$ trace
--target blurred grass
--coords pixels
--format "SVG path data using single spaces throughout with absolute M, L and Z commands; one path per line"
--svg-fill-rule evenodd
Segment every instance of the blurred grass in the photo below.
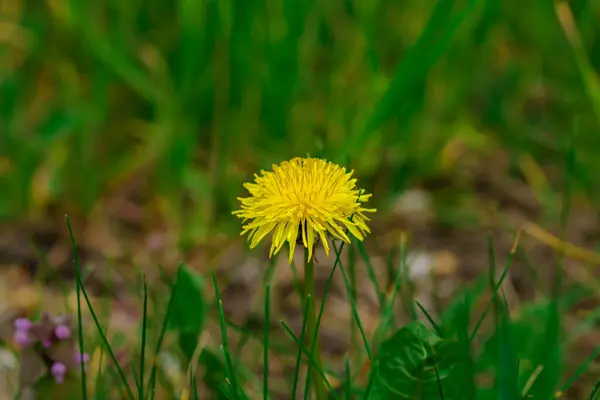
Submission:
M 202 242 L 218 232 L 232 232 L 231 210 L 242 181 L 257 169 L 296 155 L 324 156 L 355 168 L 365 185 L 373 188 L 381 205 L 412 184 L 446 176 L 463 154 L 455 149 L 482 154 L 499 147 L 509 152 L 512 174 L 523 175 L 523 156 L 550 168 L 560 163 L 566 151 L 564 137 L 578 120 L 574 190 L 583 191 L 597 204 L 600 200 L 595 168 L 600 150 L 597 79 L 600 6 L 592 1 L 580 0 L 555 6 L 553 2 L 414 0 L 399 3 L 388 1 L 200 1 L 107 2 L 2 0 L 0 16 L 0 188 L 0 217 L 3 221 L 38 220 L 57 209 L 88 214 L 103 196 L 133 192 L 182 233 L 183 244 Z M 456 193 L 438 200 L 449 205 Z

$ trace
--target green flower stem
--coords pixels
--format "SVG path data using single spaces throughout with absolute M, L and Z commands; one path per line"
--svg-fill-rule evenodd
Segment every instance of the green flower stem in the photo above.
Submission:
M 305 248 L 305 272 L 304 276 L 305 282 L 305 298 L 309 297 L 314 300 L 309 302 L 309 307 L 307 319 L 307 332 L 306 336 L 308 341 L 307 346 L 310 350 L 312 343 L 311 343 L 313 336 L 315 339 L 314 363 L 322 370 L 322 362 L 321 351 L 318 339 L 318 335 L 315 335 L 317 317 L 315 303 L 316 305 L 315 283 L 314 264 L 312 260 L 308 261 L 308 250 Z M 311 368 L 311 372 L 316 398 L 318 400 L 323 400 L 327 399 L 327 390 L 324 381 L 315 368 Z
M 350 284 L 351 294 L 355 301 L 358 297 L 356 266 L 356 255 L 355 250 L 354 243 L 350 242 L 348 246 L 348 270 L 350 278 Z M 355 352 L 359 347 L 359 332 L 357 327 L 354 321 L 354 310 L 350 307 L 350 314 L 349 318 L 350 326 L 350 351 L 349 351 L 351 358 L 356 358 Z

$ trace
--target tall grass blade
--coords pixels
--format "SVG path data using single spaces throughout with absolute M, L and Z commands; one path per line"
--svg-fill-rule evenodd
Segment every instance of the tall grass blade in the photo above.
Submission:
M 591 392 L 588 398 L 588 400 L 597 400 L 599 395 L 600 395 L 600 380 L 598 380 L 593 387 Z
M 586 91 L 590 102 L 598 122 L 600 122 L 600 81 L 588 55 L 586 53 L 586 49 L 568 3 L 566 2 L 555 2 L 556 13 L 565 35 L 571 47 L 575 61 L 584 84 L 584 88 Z
M 158 359 L 166 332 L 175 297 L 174 295 L 178 287 L 178 280 L 176 279 L 174 283 L 170 288 L 171 292 L 166 311 L 156 345 L 154 350 L 152 366 L 150 374 L 148 393 L 150 393 L 150 397 L 152 400 L 155 398 L 157 373 L 158 371 Z M 180 263 L 177 272 L 177 277 L 179 276 L 183 267 L 183 263 Z
M 436 366 L 435 369 L 436 379 L 438 390 L 440 400 L 444 400 L 445 399 L 443 389 L 442 384 L 440 379 L 439 370 Z
M 226 378 L 230 383 L 235 398 L 239 399 L 237 378 L 234 369 L 230 351 L 227 330 L 222 302 L 214 270 L 212 272 L 212 279 L 218 311 L 222 340 L 222 344 L 221 346 L 225 361 L 226 374 Z
M 140 383 L 140 381 L 138 372 L 135 365 L 132 360 L 132 362 L 130 362 L 130 366 L 133 377 L 136 387 L 139 393 L 141 381 Z
M 67 224 L 73 251 L 73 259 L 76 276 L 77 307 L 78 328 L 79 354 L 83 354 L 84 350 L 84 343 L 82 322 L 81 301 L 82 284 L 80 267 L 79 265 L 78 252 L 71 225 L 68 215 L 65 215 L 65 219 Z M 84 362 L 83 357 L 80 357 L 81 387 L 82 385 L 82 399 L 87 400 L 87 389 L 85 365 Z
M 199 400 L 198 388 L 197 387 L 195 372 L 194 372 L 193 368 L 189 368 L 189 379 L 190 391 L 192 395 L 192 399 L 195 400 Z
M 263 399 L 267 400 L 269 396 L 269 345 L 270 323 L 270 285 L 266 283 L 265 290 L 264 319 L 263 353 Z
M 422 305 L 419 301 L 415 300 L 415 303 L 417 306 L 425 316 L 436 332 L 441 338 L 445 337 L 444 333 L 441 327 L 437 324 L 429 313 Z
M 305 300 L 305 308 L 303 316 L 301 331 L 299 340 L 299 344 L 297 353 L 295 369 L 293 378 L 292 393 L 292 399 L 295 400 L 297 395 L 297 389 L 299 377 L 301 361 L 302 359 L 302 349 L 305 338 L 306 329 L 310 304 L 312 300 L 310 294 L 308 294 Z
M 104 360 L 104 349 L 102 346 L 100 350 L 100 355 L 99 357 L 97 374 L 96 375 L 94 385 L 95 388 L 93 398 L 97 400 L 103 399 L 107 395 L 103 391 L 103 380 L 104 376 L 102 373 L 102 368 Z
M 576 371 L 561 388 L 560 392 L 563 393 L 567 391 L 585 372 L 589 370 L 592 365 L 594 361 L 600 354 L 600 346 L 597 346 L 591 354 L 587 358 L 579 367 Z
M 128 382 L 107 338 L 104 333 L 94 310 L 92 306 L 86 291 L 82 284 L 80 272 L 78 263 L 76 263 L 76 274 L 77 284 L 84 298 L 103 343 L 111 358 L 117 370 L 119 376 L 130 400 L 135 400 L 135 397 Z M 75 241 L 70 222 L 68 216 L 65 216 L 67 222 L 69 233 L 73 245 L 76 249 Z M 80 337 L 80 345 L 84 344 Z M 80 312 L 78 318 L 81 320 Z M 82 364 L 81 369 L 85 368 Z M 87 399 L 87 390 L 85 396 Z
M 486 305 L 482 314 L 478 320 L 470 336 L 470 340 L 472 341 L 479 330 L 483 321 L 487 315 L 491 306 L 496 299 L 498 295 L 499 290 L 508 274 L 509 271 L 520 240 L 520 231 L 518 231 L 514 241 L 511 249 L 507 258 L 503 272 L 498 282 L 494 285 L 493 289 L 492 296 Z
M 340 261 L 340 270 L 342 274 L 351 306 L 353 317 L 356 322 L 368 357 L 371 362 L 373 362 L 373 357 L 364 328 L 364 327 L 360 318 L 356 301 L 352 293 L 352 287 L 350 283 L 349 279 L 343 267 L 343 265 Z M 336 253 L 336 255 L 340 253 L 335 243 L 333 243 L 333 247 Z
M 140 357 L 140 365 L 139 369 L 140 373 L 139 378 L 139 388 L 138 399 L 144 399 L 144 372 L 145 360 L 146 342 L 147 320 L 147 307 L 148 299 L 147 284 L 145 276 L 143 278 L 143 303 L 142 326 L 142 333 Z
M 492 292 L 494 289 L 496 278 L 496 263 L 495 256 L 494 239 L 492 234 L 488 232 L 488 254 L 489 276 L 489 281 Z M 497 326 L 499 317 L 498 304 L 497 299 L 494 299 L 493 303 L 494 307 L 494 317 L 495 325 Z
M 345 152 L 352 157 L 365 146 L 370 134 L 396 113 L 402 103 L 408 99 L 414 102 L 415 93 L 423 93 L 422 86 L 429 70 L 433 67 L 443 53 L 447 51 L 458 28 L 467 17 L 472 14 L 478 2 L 477 0 L 470 0 L 458 14 L 453 16 L 451 10 L 454 4 L 454 0 L 439 0 L 436 4 L 427 23 L 421 35 L 415 44 L 405 56 L 397 68 L 385 92 L 381 98 L 374 106 L 363 128 L 350 137 Z
M 307 373 L 305 383 L 305 391 L 304 398 L 307 399 L 308 394 L 310 386 L 310 373 L 312 366 L 314 362 L 314 356 L 316 348 L 317 338 L 326 302 L 332 283 L 335 272 L 340 262 L 340 258 L 344 243 L 341 243 L 339 252 L 336 252 L 336 257 L 329 276 L 325 286 L 317 319 L 315 326 L 315 331 L 311 340 L 311 345 L 309 355 L 309 360 L 307 369 Z
M 357 240 L 357 245 L 359 252 L 365 263 L 367 268 L 367 273 L 370 280 L 373 286 L 378 297 L 380 307 L 383 307 L 385 297 L 385 293 L 381 289 L 376 276 L 375 271 L 372 264 L 369 256 L 363 243 Z
M 348 247 L 348 270 L 350 289 L 349 293 L 350 293 L 352 297 L 356 299 L 358 295 L 357 281 L 356 268 L 356 248 L 353 242 L 351 242 Z M 350 354 L 354 354 L 354 352 L 357 348 L 358 344 L 356 328 L 353 322 L 352 322 L 354 318 L 353 314 L 354 310 L 350 309 L 350 319 L 349 317 L 350 325 L 349 327 L 350 331 Z M 339 248 L 341 249 L 344 244 L 343 241 Z M 336 252 L 336 258 L 337 256 L 337 250 Z
M 351 400 L 352 398 L 352 377 L 350 364 L 350 360 L 348 356 L 346 356 L 345 359 L 345 372 L 344 387 L 344 391 L 345 399 L 347 400 Z
M 309 354 L 308 350 L 306 350 L 294 333 L 292 329 L 284 321 L 280 320 L 281 325 L 286 332 L 292 339 L 296 345 L 300 346 L 302 353 L 306 356 L 310 355 Z M 325 373 L 322 368 L 313 361 L 312 360 L 313 365 L 312 366 L 322 378 L 330 392 L 333 397 L 337 399 L 338 397 L 334 390 Z
M 380 321 L 375 331 L 372 348 L 377 349 L 381 343 L 385 338 L 392 320 L 393 311 L 396 300 L 401 288 L 402 283 L 405 277 L 402 272 L 405 268 L 407 253 L 407 249 L 406 236 L 402 234 L 400 248 L 400 259 L 392 289 L 384 305 L 381 315 Z

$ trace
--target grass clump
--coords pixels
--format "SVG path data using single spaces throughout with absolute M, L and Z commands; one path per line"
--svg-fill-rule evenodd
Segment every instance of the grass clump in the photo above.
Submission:
M 324 392 L 314 391 L 315 398 L 398 399 L 490 399 L 505 396 L 509 398 L 560 398 L 590 366 L 597 350 L 566 380 L 564 374 L 561 341 L 564 336 L 562 317 L 566 306 L 561 299 L 550 297 L 523 307 L 518 318 L 513 317 L 501 289 L 519 245 L 518 235 L 498 281 L 492 280 L 489 295 L 481 313 L 472 322 L 473 306 L 480 295 L 468 288 L 448 308 L 437 322 L 416 299 L 411 300 L 420 311 L 418 318 L 396 329 L 391 329 L 392 312 L 405 275 L 398 273 L 391 293 L 382 293 L 384 301 L 379 324 L 372 338 L 367 338 L 356 301 L 352 296 L 352 288 L 340 257 L 341 249 L 334 245 L 335 259 L 323 296 L 312 335 L 317 335 L 327 295 L 335 272 L 340 270 L 348 293 L 354 319 L 365 346 L 355 350 L 363 354 L 356 365 L 346 356 L 343 371 L 335 372 L 315 360 L 315 340 L 307 341 L 309 313 L 313 296 L 299 293 L 304 300 L 302 327 L 298 337 L 284 320 L 280 322 L 297 348 L 290 397 L 296 398 L 300 391 L 305 399 L 310 398 L 311 368 L 324 383 Z M 137 375 L 133 370 L 131 376 L 138 390 L 138 397 L 134 393 L 99 322 L 78 274 L 76 280 L 102 341 L 103 348 L 109 355 L 118 374 L 112 377 L 121 383 L 123 396 L 130 398 L 153 398 L 159 387 L 157 379 L 159 355 L 165 334 L 169 330 L 182 337 L 192 326 L 200 337 L 205 323 L 198 324 L 198 303 L 186 310 L 192 301 L 206 302 L 203 284 L 183 263 L 178 269 L 177 278 L 171 285 L 167 310 L 152 360 L 148 387 L 144 389 L 145 356 L 140 359 Z M 221 375 L 200 395 L 196 379 L 197 367 L 190 368 L 189 384 L 182 388 L 172 388 L 173 393 L 164 395 L 185 398 L 213 398 L 246 399 L 258 397 L 247 393 L 249 383 L 238 360 L 234 359 L 230 346 L 227 320 L 216 276 L 213 271 L 212 278 L 221 337 L 221 355 L 213 352 L 212 367 L 219 365 Z M 264 330 L 259 339 L 263 347 L 262 398 L 271 398 L 269 360 L 274 349 L 270 340 L 270 286 L 266 284 Z M 147 289 L 144 281 L 144 289 L 141 339 L 143 356 L 146 345 L 147 303 Z M 190 364 L 209 362 L 194 349 L 194 356 L 188 359 Z M 400 264 L 406 264 L 406 243 L 402 242 Z M 304 387 L 299 386 L 302 365 L 307 369 Z M 87 397 L 86 387 L 82 386 L 81 397 Z M 484 329 L 484 322 L 491 319 L 493 323 Z M 490 240 L 490 256 L 495 251 Z M 398 271 L 410 266 L 398 265 Z M 76 256 L 74 265 L 79 269 Z M 491 260 L 490 271 L 495 268 Z M 218 377 L 218 371 L 210 371 Z

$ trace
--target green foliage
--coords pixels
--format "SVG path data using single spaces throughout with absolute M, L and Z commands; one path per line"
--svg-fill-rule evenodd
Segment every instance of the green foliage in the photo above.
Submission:
M 145 199 L 161 199 L 161 215 L 175 224 L 185 245 L 209 238 L 215 229 L 228 231 L 233 224 L 229 215 L 242 181 L 259 168 L 290 157 L 310 153 L 352 166 L 368 187 L 376 183 L 380 191 L 373 201 L 384 203 L 412 183 L 448 176 L 453 159 L 445 160 L 450 142 L 462 143 L 469 154 L 480 157 L 498 145 L 507 151 L 514 167 L 524 153 L 547 166 L 556 166 L 565 152 L 564 137 L 577 117 L 581 133 L 574 144 L 577 153 L 572 184 L 595 201 L 600 199 L 593 168 L 600 145 L 597 134 L 598 87 L 593 70 L 597 65 L 598 6 L 584 0 L 571 4 L 580 41 L 567 36 L 550 2 L 532 3 L 522 8 L 519 2 L 431 0 L 401 2 L 361 0 L 329 3 L 288 0 L 275 5 L 262 1 L 140 1 L 125 5 L 110 1 L 95 3 L 55 1 L 46 7 L 18 0 L 14 12 L 2 14 L 8 28 L 6 60 L 0 67 L 0 187 L 11 196 L 0 196 L 0 218 L 17 221 L 27 216 L 41 217 L 50 208 L 89 212 L 104 195 L 139 190 Z M 446 218 L 458 215 L 456 201 L 465 194 L 453 192 L 438 198 Z M 550 196 L 543 198 L 549 208 L 557 198 Z
M 598 170 L 600 107 L 599 50 L 600 3 L 587 0 L 560 2 L 418 0 L 272 1 L 205 0 L 98 2 L 52 0 L 44 3 L 16 0 L 2 8 L 0 82 L 0 221 L 7 222 L 37 221 L 63 209 L 83 219 L 107 197 L 122 197 L 158 212 L 160 221 L 149 221 L 147 229 L 168 221 L 183 248 L 216 238 L 239 227 L 230 214 L 244 179 L 274 162 L 308 153 L 348 165 L 374 194 L 373 200 L 382 211 L 394 207 L 397 195 L 409 186 L 441 182 L 450 188 L 433 192 L 438 222 L 455 227 L 480 225 L 468 201 L 480 198 L 473 170 L 529 183 L 541 203 L 541 219 L 565 226 L 571 197 L 582 197 L 597 208 L 600 204 Z M 403 241 L 399 264 L 390 263 L 387 289 L 380 283 L 368 244 L 352 244 L 345 267 L 338 247 L 314 331 L 299 336 L 282 320 L 284 345 L 270 324 L 270 293 L 266 297 L 264 330 L 255 337 L 263 346 L 262 389 L 229 347 L 228 322 L 214 274 L 213 279 L 222 349 L 196 348 L 212 317 L 203 276 L 182 263 L 168 288 L 150 286 L 150 292 L 161 293 L 149 303 L 145 286 L 139 360 L 125 366 L 119 360 L 117 334 L 110 336 L 84 286 L 74 236 L 69 224 L 75 263 L 79 346 L 101 343 L 106 369 L 90 377 L 83 369 L 78 386 L 72 380 L 64 390 L 79 386 L 79 398 L 87 399 L 89 383 L 97 382 L 93 397 L 153 398 L 161 387 L 175 399 L 183 388 L 173 387 L 157 360 L 167 352 L 181 355 L 180 369 L 190 368 L 191 398 L 241 399 L 272 396 L 277 387 L 268 370 L 285 360 L 295 367 L 288 386 L 302 388 L 300 371 L 307 371 L 304 388 L 310 388 L 315 370 L 333 398 L 394 399 L 549 399 L 587 376 L 598 348 L 568 378 L 567 352 L 574 341 L 595 328 L 600 314 L 597 309 L 571 327 L 564 317 L 574 301 L 561 293 L 559 279 L 551 292 L 510 311 L 501 291 L 516 252 L 508 253 L 504 271 L 497 282 L 492 245 L 488 274 L 453 299 L 436 318 L 415 299 Z M 352 344 L 342 373 L 326 361 L 316 363 L 316 346 L 304 347 L 304 338 L 315 344 L 323 311 L 335 273 L 341 274 L 350 306 Z M 369 338 L 359 311 L 358 258 L 366 263 L 366 272 L 381 309 L 375 333 Z M 548 182 L 533 182 L 523 160 L 539 165 Z M 52 380 L 42 379 L 36 389 L 49 397 L 69 397 L 54 391 Z M 95 326 L 95 340 L 84 339 L 83 322 L 89 313 Z M 413 322 L 398 327 L 397 302 Z M 595 289 L 577 287 L 577 300 L 595 295 Z M 506 166 L 487 163 L 489 155 L 506 157 Z M 371 361 L 374 365 L 364 383 L 360 369 Z M 299 295 L 304 291 L 294 268 L 294 284 Z M 598 398 L 600 383 L 595 384 L 588 398 Z M 537 279 L 545 265 L 531 265 Z M 196 378 L 210 393 L 197 393 Z M 483 312 L 476 306 L 489 294 Z M 153 353 L 146 356 L 146 344 L 153 342 Z M 162 325 L 152 324 L 160 313 Z M 251 334 L 235 331 L 246 340 Z
M 202 333 L 204 327 L 206 315 L 206 307 L 204 295 L 204 285 L 202 276 L 184 264 L 178 271 L 177 280 L 177 290 L 174 295 L 167 331 L 174 331 L 178 334 L 180 346 L 190 362 L 197 344 L 199 335 Z
M 408 324 L 399 330 L 381 345 L 375 365 L 376 370 L 376 390 L 384 399 L 432 399 L 441 397 L 442 392 L 445 399 L 454 399 L 463 398 L 464 388 L 461 376 L 464 372 L 461 365 L 461 361 L 457 351 L 458 343 L 454 341 L 442 339 L 432 332 L 419 320 Z

